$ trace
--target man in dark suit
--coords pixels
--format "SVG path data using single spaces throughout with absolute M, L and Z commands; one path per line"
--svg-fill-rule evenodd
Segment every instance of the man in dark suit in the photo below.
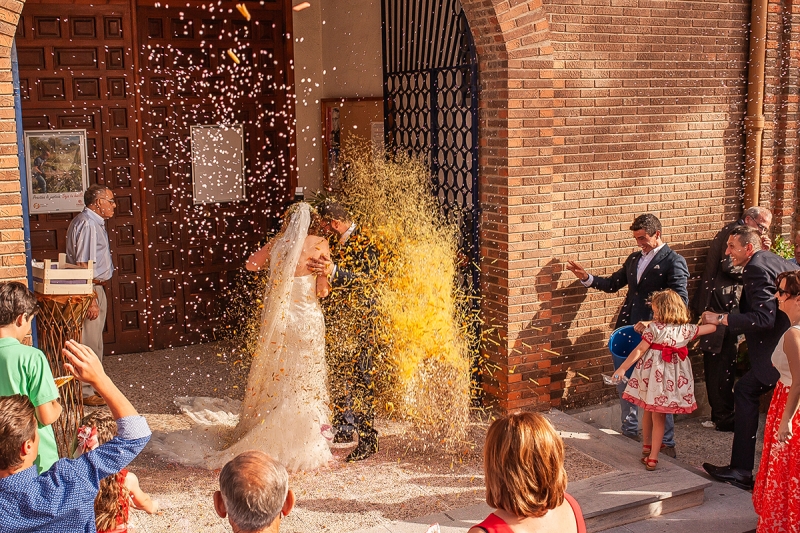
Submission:
M 702 314 L 702 321 L 707 324 L 726 325 L 734 336 L 743 333 L 746 339 L 751 368 L 734 386 L 734 436 L 730 465 L 720 467 L 705 462 L 702 467 L 715 479 L 730 483 L 746 490 L 753 487 L 752 471 L 754 466 L 756 439 L 759 421 L 759 409 L 760 397 L 773 389 L 779 377 L 779 372 L 772 365 L 771 356 L 780 338 L 790 326 L 789 318 L 778 309 L 776 279 L 780 272 L 797 270 L 797 266 L 771 252 L 762 250 L 762 239 L 757 230 L 743 225 L 734 229 L 728 239 L 726 254 L 730 256 L 734 265 L 742 267 L 743 291 L 739 306 L 740 314 L 730 314 L 707 311 Z
M 758 230 L 761 235 L 763 249 L 768 250 L 770 243 L 767 231 L 771 224 L 772 216 L 769 210 L 761 207 L 752 207 L 745 210 L 740 219 L 725 226 L 715 237 L 710 246 L 700 286 L 693 298 L 692 307 L 698 316 L 707 311 L 717 313 L 737 313 L 742 289 L 741 280 L 741 267 L 734 266 L 731 257 L 725 254 L 728 238 L 734 229 L 741 226 L 748 226 Z M 733 431 L 734 403 L 733 389 L 737 351 L 737 335 L 732 333 L 723 325 L 719 325 L 714 333 L 701 337 L 699 345 L 703 353 L 704 371 L 708 400 L 711 407 L 711 423 L 703 422 L 705 427 L 714 427 L 720 431 Z
M 652 319 L 652 311 L 646 302 L 653 292 L 671 288 L 680 295 L 684 302 L 688 302 L 687 284 L 688 276 L 688 268 L 684 258 L 669 248 L 661 239 L 662 224 L 655 215 L 647 213 L 636 217 L 630 228 L 641 251 L 630 254 L 621 268 L 607 278 L 593 276 L 577 263 L 569 261 L 566 267 L 587 287 L 591 287 L 609 293 L 615 293 L 624 287 L 628 287 L 627 295 L 615 325 L 616 328 Z M 632 438 L 638 438 L 638 418 L 637 407 L 621 397 L 626 385 L 621 382 L 617 387 L 620 397 L 622 428 L 622 433 Z M 672 415 L 667 415 L 663 441 L 664 454 L 675 457 L 674 424 Z
M 332 291 L 324 306 L 326 318 L 326 356 L 329 362 L 329 379 L 333 410 L 334 442 L 341 443 L 352 442 L 354 430 L 358 435 L 358 445 L 345 459 L 352 462 L 365 459 L 378 451 L 377 432 L 374 428 L 373 350 L 375 346 L 374 331 L 374 279 L 380 263 L 379 253 L 366 234 L 359 229 L 346 209 L 336 201 L 326 200 L 317 208 L 325 226 L 339 238 L 333 247 L 332 258 L 311 259 L 307 265 L 315 274 L 328 276 Z

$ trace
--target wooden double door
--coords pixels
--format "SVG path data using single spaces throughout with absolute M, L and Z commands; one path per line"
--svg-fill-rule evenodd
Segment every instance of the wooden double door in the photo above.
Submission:
M 105 337 L 107 353 L 125 353 L 212 340 L 222 325 L 220 318 L 228 301 L 227 291 L 240 272 L 246 255 L 260 243 L 287 201 L 296 180 L 292 173 L 293 105 L 291 97 L 291 40 L 285 37 L 290 20 L 284 0 L 250 6 L 251 21 L 237 11 L 232 0 L 178 8 L 157 7 L 140 2 L 94 6 L 26 3 L 17 34 L 24 130 L 86 129 L 88 142 L 89 182 L 107 184 L 117 196 L 117 212 L 107 224 L 116 271 L 109 292 L 109 313 Z M 193 199 L 190 130 L 192 125 L 243 124 L 244 135 L 246 200 L 197 206 Z M 34 259 L 52 258 L 65 249 L 66 230 L 74 213 L 31 215 L 31 239 Z

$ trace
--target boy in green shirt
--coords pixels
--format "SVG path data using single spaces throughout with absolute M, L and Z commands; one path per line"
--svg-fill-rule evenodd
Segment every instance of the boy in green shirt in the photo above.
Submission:
M 38 455 L 35 463 L 40 474 L 48 470 L 58 459 L 57 447 L 53 430 L 51 426 L 58 418 L 63 410 L 59 402 L 59 393 L 54 381 L 49 364 L 43 352 L 21 343 L 31 331 L 31 323 L 38 309 L 37 299 L 23 284 L 16 282 L 0 283 L 0 396 L 20 394 L 28 397 L 34 406 L 39 424 L 38 429 L 40 440 Z

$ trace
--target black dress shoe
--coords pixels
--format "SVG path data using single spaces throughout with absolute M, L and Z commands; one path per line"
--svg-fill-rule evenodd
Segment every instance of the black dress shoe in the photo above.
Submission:
M 378 442 L 376 437 L 368 439 L 363 439 L 359 438 L 359 442 L 355 449 L 346 457 L 346 462 L 354 462 L 363 460 L 369 457 L 378 451 Z
M 731 416 L 720 420 L 716 422 L 716 427 L 715 427 L 717 431 L 726 432 L 734 432 L 734 418 Z
M 333 439 L 333 442 L 338 444 L 345 443 L 351 443 L 354 439 L 353 432 L 340 431 L 335 432 Z
M 713 478 L 719 481 L 729 483 L 741 489 L 749 491 L 753 489 L 753 480 L 752 475 L 745 475 L 727 466 L 717 466 L 707 463 L 703 463 L 704 470 Z

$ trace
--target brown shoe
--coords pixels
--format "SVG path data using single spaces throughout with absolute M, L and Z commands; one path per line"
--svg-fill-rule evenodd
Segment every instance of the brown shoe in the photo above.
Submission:
M 83 404 L 88 406 L 95 407 L 99 407 L 106 406 L 106 402 L 100 395 L 95 394 L 90 396 L 83 398 Z

